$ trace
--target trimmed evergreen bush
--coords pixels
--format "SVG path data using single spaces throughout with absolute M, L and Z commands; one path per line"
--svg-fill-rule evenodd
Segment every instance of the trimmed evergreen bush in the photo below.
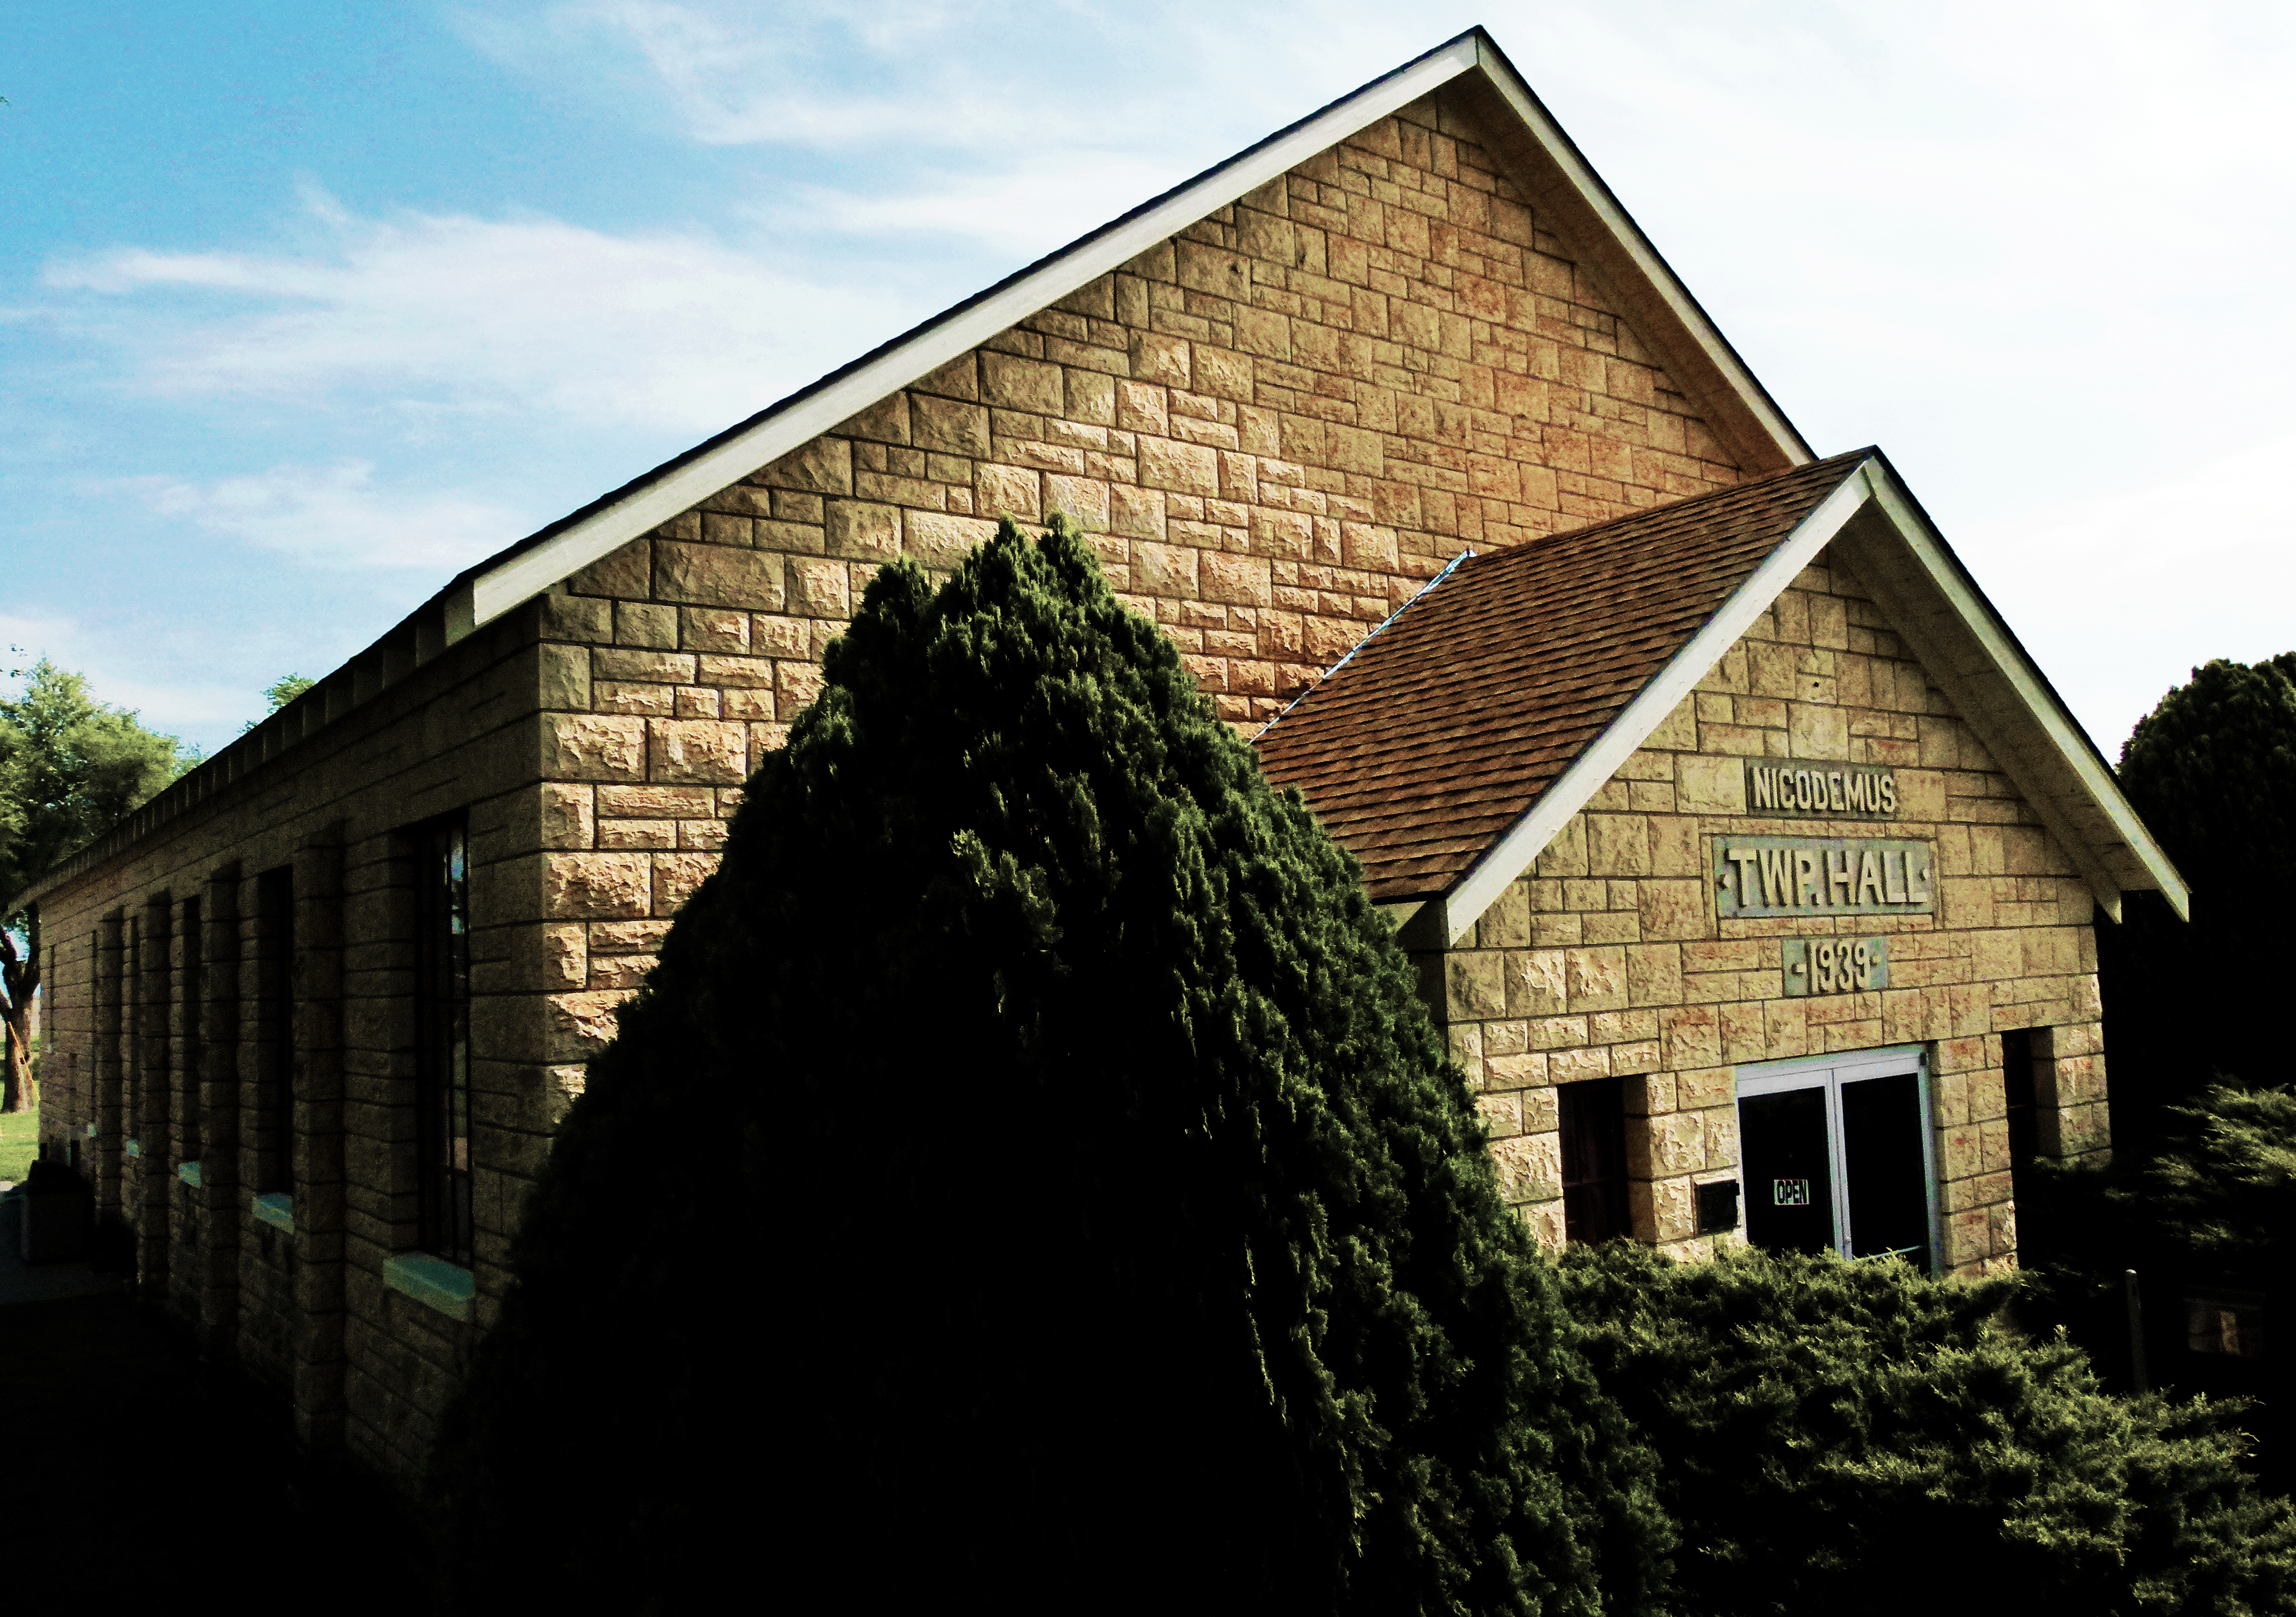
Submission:
M 2263 1497 L 2242 1470 L 2238 1405 L 2110 1397 L 2064 1340 L 2030 1342 L 1993 1323 L 2014 1285 L 1929 1280 L 1905 1264 L 1740 1251 L 1707 1264 L 1678 1265 L 1644 1247 L 1569 1250 L 1560 1265 L 1565 1293 L 1601 1381 L 1662 1457 L 1661 1494 L 1681 1536 L 1675 1564 L 1681 1610 L 1710 1617 L 1783 1617 L 1783 1613 L 1931 1612 L 1960 1596 L 1998 1610 L 2053 1610 L 2086 1616 L 2296 1612 L 2296 1515 L 2284 1498 Z
M 1036 544 L 1007 524 L 939 591 L 906 562 L 884 569 L 825 661 L 826 688 L 750 784 L 716 874 L 691 899 L 558 1136 L 514 1244 L 512 1288 L 439 1452 L 438 1482 L 463 1539 L 465 1588 L 665 1610 L 720 1601 L 730 1577 L 755 1594 L 821 1588 L 840 1605 L 976 1599 L 1011 1608 L 1569 1613 L 1655 1609 L 1667 1539 L 1644 1449 L 1585 1369 L 1547 1267 L 1498 1198 L 1479 1120 L 1355 866 L 1214 715 L 1160 632 L 1116 603 L 1082 539 L 1063 524 Z

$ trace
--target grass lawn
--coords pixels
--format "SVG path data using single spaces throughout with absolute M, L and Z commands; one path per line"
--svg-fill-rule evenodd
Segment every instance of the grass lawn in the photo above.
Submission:
M 36 1158 L 38 1137 L 38 1114 L 37 1111 L 0 1113 L 0 1180 L 20 1181 L 27 1176 L 29 1163 Z

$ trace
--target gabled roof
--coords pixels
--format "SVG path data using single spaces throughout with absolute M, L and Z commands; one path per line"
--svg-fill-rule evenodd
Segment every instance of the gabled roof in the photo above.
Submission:
M 1667 506 L 1464 561 L 1382 629 L 1257 740 L 1263 767 L 1277 784 L 1299 786 L 1331 832 L 1364 862 L 1372 896 L 1391 905 L 1423 900 L 1436 914 L 1416 923 L 1421 936 L 1456 942 L 1824 548 L 1835 544 L 1910 649 L 2069 853 L 2115 920 L 2123 889 L 2160 889 L 2184 915 L 2187 889 L 2120 792 L 2109 767 L 1877 450 L 1865 449 Z
M 1808 446 L 1487 33 L 1477 26 L 1008 277 L 699 446 L 468 570 L 446 591 L 449 637 L 459 637 L 932 372 L 1292 168 L 1431 92 L 1450 86 L 1468 98 L 1494 151 L 1511 160 L 1511 175 L 1572 249 L 1718 439 L 1755 473 L 1811 460 Z
M 1301 788 L 1324 823 L 1365 864 L 1367 891 L 1384 902 L 1447 891 L 1649 683 L 1862 459 L 1862 451 L 1716 493 L 1465 560 L 1259 737 L 1263 769 L 1278 783 Z
M 99 840 L 45 874 L 20 902 L 108 858 L 326 727 L 485 624 L 804 444 L 1326 149 L 1438 89 L 1460 95 L 1512 178 L 1684 393 L 1708 428 L 1750 473 L 1802 464 L 1813 458 L 1808 446 L 1487 33 L 1477 27 L 1411 61 L 463 572 L 371 646 L 203 762 Z

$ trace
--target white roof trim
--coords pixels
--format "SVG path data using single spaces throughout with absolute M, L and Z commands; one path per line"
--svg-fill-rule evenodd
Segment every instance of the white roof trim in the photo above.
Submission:
M 448 619 L 449 639 L 461 637 L 964 354 L 1375 121 L 1469 72 L 1480 72 L 1621 248 L 1745 408 L 1793 465 L 1811 460 L 1809 449 L 1623 208 L 1480 27 L 1387 75 L 1119 224 L 1051 257 L 1003 287 L 922 327 L 851 371 L 684 463 L 640 481 L 626 494 L 541 542 L 476 571 Z
M 2180 917 L 2188 917 L 2189 890 L 2078 725 L 1883 459 L 1869 455 L 1778 546 L 1615 719 L 1451 890 L 1410 916 L 1423 935 L 1456 946 L 1507 887 L 1530 869 L 1539 855 L 1828 544 L 1842 538 L 1851 567 L 1924 667 L 2082 872 L 2102 907 L 2118 922 L 2123 886 L 2156 886 Z M 1957 659 L 1940 634 L 1924 632 L 1907 585 L 1915 583 L 1930 596 L 1926 605 L 1962 630 L 1965 653 Z M 1854 518 L 1870 508 L 1883 520 L 1847 532 Z M 1888 566 L 1887 547 L 1911 566 Z M 2117 874 L 2110 866 L 2116 852 L 2125 866 Z M 1988 701 L 1988 683 L 2004 701 Z
M 1457 945 L 1492 903 L 1534 863 L 1539 853 L 1691 693 L 1710 670 L 1872 497 L 1871 473 L 1877 463 L 1870 457 L 1847 474 L 1840 485 L 1800 522 L 1587 749 L 1580 754 L 1451 891 L 1439 899 L 1441 935 L 1448 944 Z
M 1956 702 L 1963 718 L 2079 865 L 2101 907 L 2117 922 L 2121 918 L 2120 890 L 2149 877 L 2180 918 L 2189 920 L 2189 887 L 2121 791 L 2110 767 L 1891 470 L 1884 463 L 1876 468 L 1875 499 L 1926 583 L 1963 628 L 1980 661 L 1965 670 L 1945 645 L 1935 644 L 1902 605 L 1890 613 L 1893 626 Z M 1987 673 L 1997 679 L 2016 697 L 2016 716 L 2030 718 L 2044 745 L 2037 750 L 1989 717 L 1989 706 L 1974 682 Z M 1852 553 L 1851 565 L 1877 596 L 1887 594 L 1889 580 L 1865 575 L 1883 570 Z M 2124 869 L 2115 874 L 2105 856 L 2119 844 Z M 2077 813 L 2102 823 L 2085 832 L 2070 817 Z

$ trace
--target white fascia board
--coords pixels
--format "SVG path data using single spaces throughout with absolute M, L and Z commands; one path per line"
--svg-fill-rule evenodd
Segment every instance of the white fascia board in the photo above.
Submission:
M 1874 495 L 1878 462 L 1869 456 L 1800 523 L 1588 748 L 1581 753 L 1452 891 L 1441 898 L 1443 936 L 1456 947 L 1480 916 L 1532 864 L 1553 839 L 1696 687 L 1698 684 Z
M 1099 237 L 1086 241 L 981 301 L 937 322 L 840 380 L 472 580 L 469 627 L 484 624 L 952 360 L 1332 145 L 1483 63 L 1480 38 L 1470 33 L 1418 60 Z
M 1694 341 L 1699 345 L 1792 466 L 1808 464 L 1817 458 L 1614 195 L 1506 61 L 1488 42 L 1478 39 L 1481 66 L 1491 85 L 1531 132 L 1572 187 L 1609 231 Z
M 1876 468 L 1875 498 L 1931 584 L 1963 623 L 1999 677 L 2011 688 L 2046 743 L 2161 891 L 2180 919 L 2189 919 L 2189 889 L 2073 719 L 2011 636 L 1988 600 L 1973 589 L 1918 506 L 1886 467 Z M 2100 899 L 2118 920 L 2118 893 L 2099 891 Z

